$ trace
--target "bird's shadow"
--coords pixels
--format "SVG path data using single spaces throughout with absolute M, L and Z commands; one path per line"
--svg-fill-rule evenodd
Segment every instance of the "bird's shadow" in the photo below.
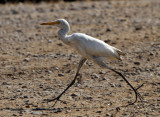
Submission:
M 66 109 L 64 108 L 36 108 L 30 109 L 16 108 L 11 108 L 7 110 L 13 111 L 26 112 L 40 111 L 50 111 L 54 113 L 62 112 L 62 111 Z
M 27 112 L 33 112 L 36 111 L 34 112 L 43 111 L 49 111 L 54 113 L 58 113 L 63 111 L 66 110 L 74 110 L 87 109 L 86 107 L 79 108 L 75 108 L 65 107 L 63 108 L 35 108 L 31 109 L 17 108 L 6 108 L 0 109 L 2 111 L 6 111 L 4 110 L 9 111 L 10 111 L 22 113 Z

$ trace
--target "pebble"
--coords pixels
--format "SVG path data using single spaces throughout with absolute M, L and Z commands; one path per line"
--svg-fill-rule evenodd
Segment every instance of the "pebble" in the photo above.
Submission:
M 52 71 L 48 70 L 46 71 L 50 74 L 54 73 Z
M 24 98 L 28 98 L 28 96 L 23 96 Z
M 63 44 L 61 43 L 56 44 L 59 46 L 63 46 Z
M 14 116 L 18 116 L 15 114 L 11 115 Z
M 120 111 L 120 107 L 117 107 L 116 110 L 118 113 Z
M 108 113 L 105 115 L 110 117 L 112 116 Z
M 49 95 L 50 93 L 50 91 L 44 91 L 44 95 Z
M 13 9 L 11 10 L 12 14 L 17 15 L 15 14 L 19 14 L 18 11 L 17 11 Z
M 27 86 L 22 86 L 22 88 L 27 88 Z
M 59 73 L 58 76 L 60 76 L 60 77 L 65 75 L 61 74 L 63 73 Z
M 94 72 L 91 76 L 93 77 L 91 78 L 100 78 L 99 75 L 98 75 L 95 73 Z
M 107 27 L 106 32 L 111 32 L 111 30 L 112 29 L 108 28 Z
M 136 27 L 135 25 L 135 30 L 138 31 L 142 29 L 142 26 L 138 25 Z
M 2 85 L 11 85 L 11 83 L 9 82 L 3 82 Z
M 105 74 L 107 72 L 103 71 L 100 71 L 99 74 Z
M 77 96 L 77 95 L 73 93 L 72 95 L 71 93 L 72 98 Z
M 53 41 L 52 40 L 48 40 L 48 43 L 52 43 Z
M 134 62 L 135 65 L 140 65 L 140 62 Z
M 26 108 L 30 108 L 30 105 L 26 105 Z
M 31 61 L 30 60 L 30 58 L 26 58 L 22 61 L 27 62 Z
M 17 89 L 17 92 L 21 92 L 21 90 L 19 89 Z
M 110 84 L 111 87 L 115 87 L 115 84 L 111 83 Z
M 88 61 L 85 63 L 89 66 L 93 66 L 95 64 L 92 62 Z
M 110 43 L 112 41 L 108 39 L 103 41 L 106 43 Z
M 66 110 L 70 116 L 74 115 L 78 117 L 87 116 L 105 116 L 112 117 L 116 115 L 119 116 L 125 116 L 134 115 L 138 113 L 143 116 L 155 116 L 160 111 L 158 109 L 159 105 L 155 103 L 160 101 L 159 96 L 159 82 L 160 72 L 158 64 L 159 53 L 160 47 L 158 39 L 159 37 L 158 33 L 159 25 L 159 18 L 157 14 L 159 7 L 159 2 L 156 0 L 156 4 L 154 1 L 141 4 L 135 2 L 134 8 L 130 8 L 132 3 L 127 2 L 127 6 L 120 2 L 116 3 L 108 2 L 103 3 L 92 2 L 88 7 L 88 3 L 67 3 L 65 7 L 63 7 L 64 3 L 51 4 L 48 8 L 48 4 L 28 5 L 22 4 L 24 3 L 16 4 L 2 5 L 0 12 L 1 15 L 0 28 L 4 30 L 0 30 L 1 46 L 0 50 L 2 54 L 1 58 L 1 72 L 0 83 L 1 87 L 0 91 L 1 95 L 1 101 L 8 105 L 1 106 L 2 109 L 6 107 L 13 109 L 16 107 L 21 109 L 10 113 L 11 110 L 6 111 L 7 116 L 28 116 L 43 116 L 42 113 L 48 113 L 49 115 L 58 116 L 58 114 L 64 115 Z M 127 64 L 123 73 L 127 75 L 126 77 L 131 80 L 131 85 L 133 80 L 133 84 L 136 88 L 138 81 L 147 82 L 149 86 L 144 92 L 144 97 L 148 102 L 144 102 L 147 108 L 145 108 L 146 113 L 139 113 L 144 110 L 138 110 L 136 106 L 132 106 L 130 110 L 127 108 L 118 109 L 117 104 L 121 106 L 125 105 L 122 101 L 120 105 L 118 101 L 111 106 L 101 110 L 97 104 L 97 109 L 93 108 L 91 113 L 86 114 L 93 104 L 86 105 L 91 101 L 83 99 L 82 95 L 80 101 L 74 102 L 76 106 L 75 108 L 71 102 L 66 105 L 59 102 L 57 103 L 60 109 L 55 108 L 46 108 L 52 106 L 52 103 L 46 103 L 44 106 L 34 98 L 46 98 L 38 95 L 38 91 L 43 94 L 48 94 L 58 95 L 60 92 L 56 89 L 65 84 L 63 78 L 68 72 L 67 76 L 71 77 L 75 75 L 73 74 L 76 70 L 77 62 L 80 56 L 76 54 L 66 46 L 58 39 L 57 34 L 58 28 L 55 28 L 54 32 L 50 29 L 55 27 L 48 28 L 49 26 L 43 27 L 36 23 L 46 21 L 52 11 L 53 19 L 56 19 L 60 16 L 53 12 L 66 13 L 65 18 L 70 19 L 74 15 L 79 15 L 79 10 L 84 9 L 89 16 L 87 22 L 81 13 L 79 16 L 70 20 L 72 26 L 70 34 L 79 30 L 86 33 L 92 34 L 93 37 L 99 34 L 98 38 L 108 43 L 113 44 L 117 43 L 116 47 L 129 52 L 125 59 L 124 63 Z M 104 85 L 105 89 L 101 88 L 107 97 L 101 98 L 96 102 L 101 101 L 100 105 L 106 106 L 110 99 L 113 101 L 118 98 L 118 94 L 114 95 L 116 91 L 108 95 L 106 93 L 111 92 L 115 89 L 110 86 L 118 88 L 122 85 L 129 87 L 124 83 L 124 79 L 120 81 L 107 87 L 106 85 L 115 80 L 107 77 L 110 75 L 114 75 L 114 73 L 106 74 L 102 72 L 98 72 L 100 68 L 98 66 L 90 67 L 96 63 L 92 62 L 88 62 L 88 64 L 83 66 L 81 73 L 83 73 L 84 81 L 88 82 L 81 85 L 80 88 L 75 87 L 77 90 L 82 90 L 80 94 L 78 93 L 69 92 L 64 95 L 77 98 L 81 95 L 86 93 L 90 96 L 91 86 Z M 23 101 L 27 102 L 31 98 L 31 94 L 35 105 L 40 109 L 35 111 L 25 112 L 23 110 L 32 110 L 32 106 L 29 107 L 27 103 L 26 105 Z M 63 54 L 67 55 L 67 53 L 71 55 L 71 62 L 70 66 L 62 67 L 64 66 L 56 63 L 56 61 L 67 63 L 67 57 L 63 58 Z M 94 68 L 97 68 L 92 78 L 100 78 L 95 81 L 87 76 L 95 70 Z M 52 75 L 63 76 L 59 79 L 54 78 L 50 79 L 51 73 Z M 131 73 L 140 80 L 135 81 L 132 78 Z M 136 60 L 130 66 L 130 58 Z M 124 89 L 124 96 L 126 99 L 128 94 Z M 132 24 L 133 20 L 140 20 L 139 22 Z M 49 85 L 52 87 L 47 87 L 52 80 L 53 86 Z M 15 66 L 15 70 L 6 66 Z M 108 80 L 104 82 L 99 82 L 100 79 Z M 68 106 L 75 109 L 66 109 L 64 108 Z M 59 56 L 55 55 L 57 51 L 60 52 Z M 41 89 L 38 88 L 41 83 L 43 84 Z M 108 20 L 102 20 L 100 24 L 99 19 L 107 19 Z M 98 98 L 93 96 L 93 101 Z M 134 41 L 130 43 L 130 37 Z M 50 47 L 54 45 L 59 48 Z M 14 77 L 18 78 L 15 80 L 11 79 Z M 121 9 L 122 9 L 122 12 L 116 12 Z M 97 30 L 90 31 L 90 28 Z M 113 63 L 113 67 L 118 65 Z M 53 87 L 56 83 L 58 87 Z M 74 86 L 70 90 L 74 91 Z M 95 94 L 99 95 L 99 92 L 95 92 Z M 39 110 L 44 108 L 49 110 Z M 132 109 L 134 113 L 129 113 Z M 50 71 L 45 72 L 46 68 Z M 104 12 L 104 9 L 110 12 Z M 128 76 L 125 70 L 128 70 Z M 89 73 L 84 70 L 88 69 Z M 77 109 L 79 112 L 74 113 Z M 149 10 L 153 7 L 153 11 Z M 30 54 L 26 54 L 29 50 Z M 135 65 L 135 69 L 131 68 Z M 35 69 L 35 73 L 31 71 Z M 31 89 L 31 93 L 27 92 Z M 139 91 L 143 93 L 143 89 Z M 154 10 L 154 15 L 151 14 Z M 68 16 L 69 12 L 72 15 Z M 56 65 L 60 68 L 55 68 Z M 155 82 L 155 85 L 150 83 Z M 150 14 L 148 16 L 144 13 Z M 49 18 L 48 21 L 53 20 Z M 86 25 L 89 27 L 82 27 Z M 54 53 L 53 56 L 49 54 Z M 13 98 L 14 95 L 18 97 Z M 83 108 L 77 108 L 77 106 L 81 107 Z M 132 34 L 133 29 L 135 32 Z M 124 42 L 125 37 L 127 40 Z M 45 6 L 48 9 L 44 9 Z M 105 68 L 104 71 L 108 71 Z M 103 100 L 107 98 L 109 100 Z M 50 36 L 54 34 L 55 36 Z M 153 74 L 151 78 L 151 73 Z M 57 93 L 52 93 L 57 91 Z M 26 107 L 27 109 L 22 109 Z M 9 100 L 13 99 L 13 101 Z
M 28 103 L 30 101 L 28 100 L 24 100 L 25 103 Z
M 70 113 L 72 111 L 70 110 L 66 110 L 67 113 Z
M 102 113 L 102 111 L 98 111 L 95 113 Z
M 19 82 L 19 85 L 22 85 L 24 83 Z
M 122 87 L 121 83 L 120 83 L 115 86 L 119 87 Z

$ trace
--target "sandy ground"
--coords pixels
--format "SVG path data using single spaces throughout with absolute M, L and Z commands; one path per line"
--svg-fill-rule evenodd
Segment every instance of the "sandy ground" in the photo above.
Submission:
M 160 114 L 160 34 L 160 0 L 140 1 L 100 2 L 51 3 L 31 4 L 8 4 L 0 6 L 0 117 L 15 116 L 30 116 L 75 117 L 108 117 L 158 117 Z M 144 98 L 143 103 L 139 101 L 133 105 L 127 107 L 123 107 L 135 99 L 134 93 L 121 77 L 120 77 L 108 69 L 103 69 L 91 61 L 87 61 L 80 71 L 81 75 L 78 81 L 60 98 L 68 103 L 64 104 L 59 102 L 53 107 L 54 102 L 47 103 L 42 100 L 47 99 L 52 99 L 62 92 L 72 80 L 76 71 L 80 57 L 76 52 L 65 45 L 58 39 L 57 34 L 58 28 L 49 26 L 41 26 L 40 23 L 48 21 L 52 21 L 60 18 L 64 18 L 69 21 L 71 28 L 70 34 L 76 32 L 86 33 L 87 34 L 100 39 L 124 51 L 127 55 L 122 58 L 122 61 L 106 61 L 106 63 L 124 74 L 134 87 L 137 87 L 143 83 L 145 83 L 143 87 L 139 91 Z

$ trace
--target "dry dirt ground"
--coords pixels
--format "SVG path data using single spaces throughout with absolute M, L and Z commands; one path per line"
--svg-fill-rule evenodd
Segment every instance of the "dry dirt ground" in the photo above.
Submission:
M 139 1 L 88 2 L 56 3 L 26 4 L 12 4 L 0 5 L 0 117 L 13 116 L 33 116 L 37 117 L 41 116 L 64 117 L 103 117 L 107 116 L 114 117 L 158 117 L 160 114 L 160 0 L 137 0 Z M 69 21 L 71 28 L 70 34 L 76 32 L 86 33 L 87 34 L 100 39 L 124 51 L 127 55 L 122 58 L 122 61 L 106 61 L 106 63 L 124 74 L 134 87 L 137 87 L 143 83 L 145 83 L 143 87 L 138 90 L 144 98 L 143 103 L 139 101 L 133 105 L 123 107 L 135 99 L 134 93 L 121 77 L 107 69 L 102 69 L 91 61 L 87 61 L 80 71 L 81 75 L 78 80 L 61 98 L 62 100 L 67 102 L 67 104 L 59 102 L 53 107 L 54 102 L 47 103 L 42 100 L 47 99 L 52 99 L 62 92 L 72 80 L 76 71 L 80 57 L 76 52 L 65 45 L 58 39 L 57 34 L 58 28 L 49 26 L 41 26 L 40 23 L 54 20 L 60 18 L 64 18 Z

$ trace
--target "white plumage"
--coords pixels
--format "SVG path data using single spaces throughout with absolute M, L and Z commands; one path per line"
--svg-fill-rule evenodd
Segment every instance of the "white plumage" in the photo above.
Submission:
M 79 63 L 79 65 L 75 76 L 74 79 L 68 86 L 60 95 L 53 99 L 49 99 L 47 100 L 48 102 L 56 100 L 55 104 L 54 105 L 58 102 L 56 101 L 61 101 L 60 98 L 75 82 L 80 70 L 80 69 L 84 63 L 87 59 L 92 60 L 99 65 L 104 68 L 107 68 L 111 70 L 121 76 L 126 82 L 133 90 L 136 96 L 136 98 L 134 102 L 133 102 L 129 104 L 133 104 L 137 101 L 137 97 L 139 97 L 141 101 L 142 99 L 142 98 L 140 94 L 139 94 L 137 90 L 141 87 L 143 86 L 143 84 L 139 86 L 139 87 L 135 89 L 121 73 L 115 70 L 103 62 L 106 59 L 116 59 L 121 60 L 120 57 L 120 55 L 125 55 L 122 51 L 112 46 L 111 46 L 100 40 L 87 35 L 82 33 L 75 33 L 71 35 L 67 35 L 70 30 L 70 27 L 68 23 L 65 19 L 59 19 L 52 22 L 43 23 L 40 25 L 55 25 L 59 27 L 61 29 L 58 31 L 58 35 L 61 40 L 66 44 L 74 48 L 82 57 Z
M 42 25 L 55 25 L 59 27 L 60 27 L 60 29 L 58 33 L 60 39 L 66 44 L 72 47 L 81 55 L 85 58 L 88 59 L 92 60 L 93 58 L 93 57 L 98 59 L 99 58 L 105 60 L 105 58 L 110 59 L 119 59 L 120 61 L 120 55 L 124 55 L 124 53 L 120 50 L 116 48 L 111 46 L 100 40 L 92 37 L 88 35 L 81 33 L 75 33 L 71 35 L 67 35 L 67 34 L 70 30 L 70 27 L 67 21 L 63 19 L 59 19 L 53 22 L 46 23 L 42 23 Z

